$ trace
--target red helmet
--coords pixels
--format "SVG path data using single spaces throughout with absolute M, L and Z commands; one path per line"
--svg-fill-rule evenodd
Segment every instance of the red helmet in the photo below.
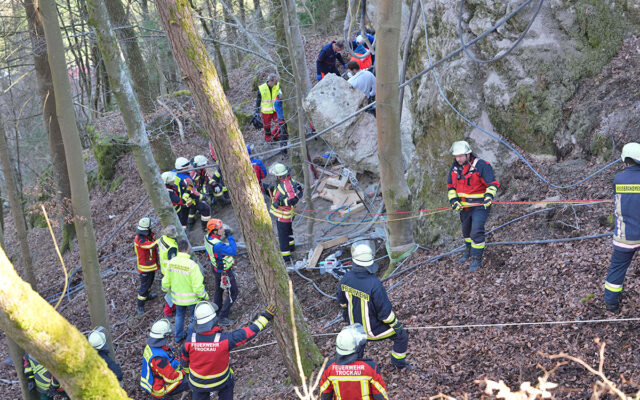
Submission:
M 212 230 L 217 230 L 222 228 L 223 226 L 223 224 L 221 220 L 217 219 L 210 219 L 207 223 L 207 230 L 210 232 L 214 231 Z

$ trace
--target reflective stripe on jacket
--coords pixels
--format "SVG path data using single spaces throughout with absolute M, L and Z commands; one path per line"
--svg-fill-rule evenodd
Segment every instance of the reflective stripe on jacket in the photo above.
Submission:
M 279 182 L 273 190 L 271 197 L 272 204 L 269 212 L 281 222 L 291 222 L 294 214 L 294 206 L 299 200 L 297 193 L 301 188 L 299 184 L 291 177 L 287 177 L 287 178 Z
M 161 398 L 175 389 L 181 382 L 183 378 L 183 374 L 181 370 L 180 363 L 178 359 L 169 355 L 167 351 L 161 347 L 152 347 L 148 345 L 144 348 L 141 372 L 140 383 L 142 388 L 156 398 Z M 163 368 L 159 368 L 159 364 L 163 361 L 167 364 Z
M 204 283 L 204 278 L 198 264 L 191 259 L 189 254 L 180 252 L 176 256 L 168 261 L 162 281 L 162 290 L 165 292 L 170 292 L 174 304 L 182 306 L 192 305 L 203 299 L 208 299 L 208 294 L 205 290 Z
M 500 184 L 495 178 L 491 165 L 485 161 L 478 158 L 473 154 L 471 154 L 470 160 L 462 166 L 455 161 L 453 163 L 447 178 L 448 197 L 449 201 L 455 199 L 461 202 L 463 207 L 468 207 L 483 203 L 484 197 L 486 196 L 494 198 Z
M 386 290 L 376 275 L 368 272 L 364 268 L 356 267 L 345 274 L 340 281 L 337 292 L 337 298 L 341 307 L 346 309 L 349 324 L 358 323 L 362 324 L 367 334 L 369 340 L 378 340 L 386 338 L 396 334 L 393 328 L 397 323 L 397 319 L 392 309 L 392 305 L 388 297 Z
M 24 372 L 28 379 L 32 379 L 35 383 L 37 390 L 42 393 L 47 393 L 50 388 L 58 388 L 59 384 L 55 380 L 49 371 L 41 364 L 30 356 L 27 356 L 27 362 L 25 366 Z
M 615 176 L 613 183 L 615 206 L 615 217 L 616 221 L 614 230 L 613 245 L 620 248 L 630 250 L 640 248 L 640 166 L 634 165 L 626 167 L 626 169 Z
M 178 249 L 177 240 L 170 237 L 164 234 L 158 241 L 158 248 L 160 268 L 163 275 L 166 273 L 165 270 L 169 260 L 170 260 L 177 255 Z
M 158 269 L 158 252 L 157 243 L 152 232 L 147 235 L 137 233 L 134 240 L 134 249 L 136 254 L 137 264 L 138 273 L 145 273 L 154 271 Z
M 269 89 L 268 83 L 264 83 L 258 87 L 261 98 L 260 107 L 260 112 L 264 114 L 273 114 L 275 111 L 275 107 L 274 105 L 280 89 L 279 82 Z
M 382 377 L 378 371 L 377 365 L 371 360 L 366 360 L 357 360 L 349 364 L 341 365 L 334 361 L 330 361 L 323 373 L 320 382 L 321 400 L 330 400 L 334 399 L 351 400 L 389 400 L 385 383 Z

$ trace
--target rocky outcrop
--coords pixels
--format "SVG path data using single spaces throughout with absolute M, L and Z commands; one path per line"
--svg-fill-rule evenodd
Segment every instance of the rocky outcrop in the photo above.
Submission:
M 476 63 L 461 54 L 436 70 L 444 94 L 460 112 L 483 128 L 494 132 L 528 154 L 532 160 L 559 158 L 560 149 L 564 149 L 563 158 L 585 158 L 584 148 L 594 147 L 583 139 L 591 137 L 601 124 L 602 119 L 585 110 L 594 122 L 586 126 L 578 122 L 584 120 L 567 107 L 582 82 L 600 73 L 634 29 L 629 21 L 636 18 L 638 10 L 623 0 L 549 0 L 544 2 L 542 9 L 526 37 L 510 55 L 494 63 Z M 431 74 L 427 74 L 411 86 L 412 98 L 410 109 L 414 122 L 412 135 L 416 156 L 410 164 L 408 181 L 413 193 L 413 209 L 420 209 L 446 205 L 445 185 L 447 173 L 452 161 L 447 151 L 454 140 L 467 139 L 481 157 L 493 163 L 498 175 L 504 176 L 509 166 L 515 159 L 504 145 L 471 127 L 445 103 Z M 430 49 L 433 60 L 440 59 L 459 46 L 457 8 L 448 0 L 425 0 Z M 465 1 L 462 24 L 465 40 L 469 41 L 521 4 L 520 0 L 499 2 L 479 0 Z M 528 23 L 538 2 L 534 1 L 519 14 L 493 34 L 470 49 L 479 58 L 488 59 L 508 49 Z M 459 226 L 450 223 L 450 215 L 418 220 L 416 233 L 420 242 L 433 242 L 455 233 Z M 428 65 L 423 21 L 419 20 L 414 32 L 408 76 L 414 75 Z M 619 126 L 633 125 L 630 114 L 618 113 L 607 118 Z

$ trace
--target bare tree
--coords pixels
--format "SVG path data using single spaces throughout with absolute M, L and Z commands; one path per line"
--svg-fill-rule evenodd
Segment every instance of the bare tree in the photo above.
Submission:
M 25 282 L 18 275 L 3 251 L 0 251 L 0 322 L 0 328 L 14 341 L 47 368 L 61 383 L 67 393 L 74 399 L 130 399 L 120 386 L 116 378 L 107 365 L 79 331 L 57 312 Z M 15 365 L 19 365 L 22 359 L 13 359 Z M 46 321 L 46 323 L 34 323 L 34 321 Z
M 67 70 L 62 36 L 58 24 L 55 0 L 40 0 L 38 9 L 44 30 L 48 52 L 48 56 L 56 98 L 56 108 L 64 145 L 71 188 L 74 221 L 78 240 L 83 276 L 86 288 L 92 326 L 105 326 L 108 343 L 111 344 L 111 335 L 103 284 L 100 275 L 100 268 L 97 257 L 96 243 L 91 214 L 89 193 L 87 183 L 80 140 L 76 123 Z
M 99 45 L 114 93 L 127 129 L 129 140 L 131 144 L 138 171 L 155 211 L 165 226 L 172 224 L 178 228 L 180 239 L 187 240 L 186 236 L 168 196 L 160 175 L 160 171 L 150 150 L 146 129 L 141 111 L 130 82 L 128 69 L 122 60 L 116 38 L 111 28 L 105 4 L 102 0 L 86 0 L 91 22 L 95 29 Z
M 259 290 L 266 303 L 275 303 L 279 310 L 286 310 L 288 302 L 287 282 L 288 278 L 282 257 L 277 247 L 271 221 L 245 146 L 244 140 L 236 118 L 220 84 L 213 62 L 195 28 L 188 0 L 156 0 L 157 8 L 177 62 L 181 69 L 218 158 L 219 163 L 228 185 L 232 203 L 244 238 Z M 297 377 L 296 360 L 294 350 L 292 323 L 296 324 L 301 351 L 301 361 L 307 374 L 321 364 L 321 356 L 314 342 L 297 299 L 294 303 L 296 321 L 290 321 L 282 311 L 276 316 L 274 333 L 290 377 Z
M 376 59 L 376 89 L 377 111 L 378 148 L 382 193 L 387 212 L 392 213 L 409 210 L 410 204 L 410 194 L 404 172 L 400 126 L 400 122 L 398 114 L 399 104 L 399 81 L 398 60 L 402 2 L 395 0 L 379 0 L 378 9 Z M 390 267 L 415 247 L 411 220 L 390 218 L 387 223 L 387 227 L 389 235 L 389 255 L 392 262 Z

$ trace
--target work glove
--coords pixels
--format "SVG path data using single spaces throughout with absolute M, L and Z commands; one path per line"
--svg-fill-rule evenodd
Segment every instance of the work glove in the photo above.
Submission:
M 257 106 L 254 110 L 254 112 L 255 116 L 259 117 L 260 115 L 260 108 L 258 107 Z
M 228 237 L 233 236 L 233 232 L 232 230 L 227 228 L 227 229 L 224 230 L 225 236 Z
M 205 301 L 209 299 L 209 294 L 205 292 L 205 295 L 204 296 L 200 298 L 200 300 Z
M 483 201 L 483 205 L 485 209 L 489 208 L 492 204 L 492 197 L 490 196 L 485 196 Z
M 270 304 L 266 309 L 261 315 L 270 321 L 273 320 L 277 310 L 275 304 Z
M 401 335 L 404 331 L 404 329 L 403 325 L 399 322 L 397 322 L 397 324 L 392 327 L 397 335 Z
M 322 75 L 321 74 L 317 74 L 316 77 L 319 82 L 322 78 Z
M 349 312 L 347 307 L 345 307 L 342 312 L 342 316 L 344 321 L 347 323 L 349 323 L 350 322 L 349 317 Z
M 463 208 L 462 204 L 457 200 L 451 202 L 451 206 L 454 211 L 461 211 Z

